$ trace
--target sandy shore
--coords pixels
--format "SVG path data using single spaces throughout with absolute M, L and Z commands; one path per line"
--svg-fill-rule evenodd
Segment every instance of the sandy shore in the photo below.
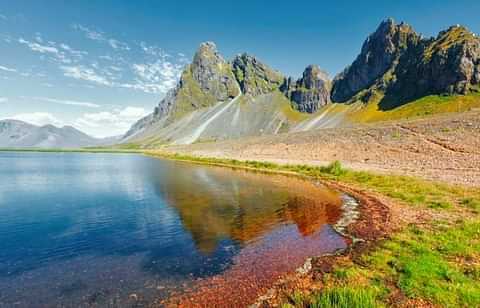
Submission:
M 417 176 L 433 180 L 472 186 L 480 186 L 480 110 L 466 113 L 446 115 L 417 120 L 391 122 L 373 125 L 365 125 L 347 128 L 328 129 L 268 136 L 255 137 L 208 143 L 201 143 L 190 145 L 165 147 L 162 151 L 198 156 L 246 160 L 267 161 L 284 164 L 297 164 L 324 165 L 338 159 L 344 165 L 352 169 Z

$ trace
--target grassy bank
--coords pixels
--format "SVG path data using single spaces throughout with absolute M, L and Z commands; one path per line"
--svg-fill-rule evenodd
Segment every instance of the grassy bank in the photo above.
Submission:
M 135 149 L 126 149 L 104 148 L 76 148 L 72 149 L 54 148 L 0 148 L 0 152 L 34 152 L 57 153 L 143 153 L 143 151 Z
M 149 152 L 148 154 L 165 158 L 213 165 L 252 169 L 266 171 L 285 172 L 350 184 L 365 190 L 382 194 L 412 209 L 429 213 L 429 217 L 407 225 L 388 240 L 382 242 L 373 250 L 357 259 L 338 263 L 332 272 L 324 275 L 322 292 L 311 294 L 294 293 L 289 295 L 284 307 L 376 307 L 387 306 L 400 301 L 415 306 L 430 304 L 447 307 L 480 307 L 480 189 L 448 185 L 405 176 L 381 175 L 344 169 L 338 161 L 322 168 L 302 165 L 279 165 L 267 162 L 241 161 L 226 159 L 205 158 Z

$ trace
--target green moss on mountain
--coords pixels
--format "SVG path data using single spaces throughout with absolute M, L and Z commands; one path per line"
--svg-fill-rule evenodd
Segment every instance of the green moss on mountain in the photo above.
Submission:
M 423 61 L 427 62 L 431 60 L 432 56 L 436 53 L 440 53 L 445 52 L 452 47 L 471 42 L 475 42 L 477 39 L 472 32 L 462 26 L 454 26 L 446 31 L 440 33 L 436 40 L 432 41 L 425 50 L 423 54 Z
M 232 65 L 233 72 L 241 88 L 243 93 L 253 96 L 257 96 L 262 94 L 266 94 L 279 89 L 286 78 L 280 73 L 272 69 L 261 62 L 256 58 L 247 54 L 243 54 L 238 56 L 233 60 Z
M 180 86 L 177 93 L 176 100 L 171 117 L 172 121 L 176 120 L 193 111 L 203 107 L 208 107 L 213 105 L 216 101 L 215 97 L 209 93 L 202 90 L 198 82 L 193 78 L 191 70 L 191 66 L 188 66 L 181 76 Z
M 348 114 L 348 118 L 354 122 L 363 122 L 361 123 L 384 121 L 424 117 L 439 114 L 468 111 L 473 109 L 480 108 L 480 93 L 475 92 L 465 95 L 430 95 L 412 101 L 390 110 L 382 110 L 379 104 L 384 97 L 383 92 L 374 91 L 366 104 L 360 101 L 353 103 L 360 106 L 359 108 Z

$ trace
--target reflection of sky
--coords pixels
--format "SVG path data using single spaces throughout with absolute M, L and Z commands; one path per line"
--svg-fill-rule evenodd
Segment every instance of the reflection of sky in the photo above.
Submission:
M 104 154 L 42 153 L 0 153 L 0 285 L 14 285 L 26 275 L 42 272 L 59 264 L 72 267 L 58 272 L 70 272 L 73 278 L 83 277 L 79 270 L 83 265 L 74 260 L 105 260 L 124 258 L 124 262 L 137 262 L 128 266 L 137 280 L 144 275 L 148 279 L 165 279 L 183 281 L 196 277 L 208 276 L 222 271 L 230 265 L 242 246 L 240 239 L 261 235 L 275 227 L 277 210 L 285 207 L 288 193 L 263 178 L 222 169 L 159 160 L 138 155 Z M 116 269 L 106 262 L 104 272 L 112 272 Z M 35 275 L 41 284 L 42 275 Z M 262 223 L 272 221 L 268 226 Z
M 1 196 L 0 211 L 1 222 L 0 229 L 0 238 L 2 246 L 0 272 L 5 273 L 37 266 L 52 259 L 70 257 L 86 253 L 107 254 L 129 253 L 159 247 L 189 245 L 190 237 L 182 231 L 181 223 L 173 210 L 165 206 L 163 198 L 153 192 L 152 181 L 143 174 L 155 174 L 144 170 L 157 167 L 144 157 L 128 155 L 107 155 L 15 153 L 5 153 L 0 155 L 0 182 L 6 185 L 0 185 Z M 12 261 L 17 258 L 24 259 L 20 263 Z

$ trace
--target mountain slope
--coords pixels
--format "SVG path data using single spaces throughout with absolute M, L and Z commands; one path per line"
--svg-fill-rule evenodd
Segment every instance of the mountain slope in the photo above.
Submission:
M 441 32 L 434 38 L 425 39 L 405 23 L 396 24 L 392 19 L 386 19 L 365 41 L 358 56 L 353 63 L 332 80 L 317 65 L 309 65 L 300 79 L 296 80 L 270 68 L 255 57 L 244 53 L 235 57 L 230 63 L 224 60 L 213 43 L 203 43 L 195 55 L 192 64 L 186 67 L 176 88 L 170 91 L 150 115 L 137 122 L 123 138 L 121 142 L 150 147 L 166 144 L 185 144 L 243 137 L 353 125 L 358 123 L 424 116 L 437 113 L 471 110 L 480 106 L 480 40 L 473 33 L 458 25 Z
M 303 121 L 311 117 L 310 113 L 315 111 L 317 106 L 324 105 L 329 95 L 321 91 L 322 95 L 294 95 L 298 102 L 291 99 L 293 93 L 303 87 L 307 92 L 316 93 L 318 89 L 323 90 L 328 81 L 317 79 L 323 77 L 316 66 L 306 70 L 308 73 L 301 82 L 296 82 L 266 65 L 255 57 L 245 53 L 235 57 L 231 63 L 226 62 L 217 51 L 215 44 L 210 42 L 201 44 L 191 64 L 186 67 L 176 88 L 170 91 L 155 109 L 153 113 L 135 123 L 122 139 L 123 143 L 144 144 L 150 146 L 173 143 L 180 144 L 235 138 L 246 136 L 272 134 L 288 131 Z M 292 87 L 287 86 L 288 81 L 292 82 Z
M 66 126 L 59 128 L 52 125 L 38 126 L 15 120 L 0 120 L 0 147 L 10 147 L 19 148 L 26 147 L 49 148 L 76 148 L 88 146 L 104 145 L 116 142 L 116 140 L 111 138 L 103 139 L 97 139 L 87 135 L 80 131 L 70 126 Z

